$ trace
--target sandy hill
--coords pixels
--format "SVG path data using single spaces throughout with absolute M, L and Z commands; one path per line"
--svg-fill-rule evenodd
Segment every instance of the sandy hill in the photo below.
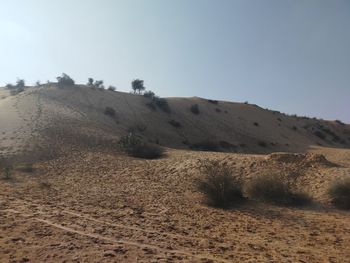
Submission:
M 337 147 L 350 147 L 350 125 L 346 125 L 338 121 L 326 121 L 302 117 L 290 116 L 274 111 L 263 109 L 255 105 L 248 104 L 209 100 L 196 97 L 190 98 L 166 98 L 168 108 L 156 105 L 151 99 L 143 96 L 93 88 L 82 85 L 59 87 L 55 84 L 48 84 L 37 87 L 29 87 L 19 94 L 11 95 L 7 89 L 0 89 L 0 153 L 8 155 L 35 152 L 45 156 L 55 153 L 60 148 L 64 146 L 69 147 L 87 146 L 91 147 L 110 146 L 121 136 L 133 131 L 146 140 L 171 148 L 192 149 L 249 153 L 267 153 L 279 151 L 295 152 L 306 151 L 311 145 L 319 145 Z M 106 114 L 106 107 L 111 108 L 112 114 Z
M 38 87 L 29 87 L 17 94 L 10 94 L 9 90 L 0 89 L 0 153 L 7 158 L 14 156 L 17 162 L 8 173 L 4 166 L 0 173 L 0 262 L 313 262 L 350 262 L 350 212 L 338 210 L 332 205 L 328 192 L 329 186 L 336 180 L 350 177 L 350 125 L 339 122 L 289 116 L 248 104 L 208 100 L 200 98 L 168 98 L 157 103 L 143 96 L 98 89 L 80 85 L 72 87 L 58 87 L 55 83 Z M 243 182 L 242 194 L 247 195 L 246 185 L 257 175 L 277 173 L 291 186 L 309 195 L 314 202 L 302 208 L 274 205 L 250 199 L 240 206 L 221 209 L 208 206 L 194 183 L 203 176 L 203 165 L 209 161 L 216 161 L 218 166 L 228 166 L 232 175 Z M 152 160 L 130 157 L 116 150 L 116 140 L 132 131 L 147 140 L 168 147 L 162 158 Z M 209 149 L 221 152 L 191 150 Z

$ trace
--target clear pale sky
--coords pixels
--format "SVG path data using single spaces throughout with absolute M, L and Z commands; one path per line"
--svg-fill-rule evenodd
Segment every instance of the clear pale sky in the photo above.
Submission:
M 121 91 L 130 91 L 130 81 L 135 78 L 144 79 L 146 87 L 161 96 L 194 96 L 235 101 L 246 101 L 287 113 L 320 117 L 326 119 L 339 119 L 350 123 L 350 1 L 330 0 L 210 0 L 69 0 L 0 0 L 0 85 L 16 81 L 17 77 L 24 78 L 29 85 L 37 81 L 53 80 L 64 71 L 79 83 L 86 83 L 88 77 L 104 80 L 106 85 L 114 85 Z

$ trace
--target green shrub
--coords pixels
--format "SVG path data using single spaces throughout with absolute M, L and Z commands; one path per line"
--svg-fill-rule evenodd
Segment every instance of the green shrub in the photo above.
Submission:
M 116 116 L 116 112 L 114 108 L 110 107 L 105 107 L 104 114 L 110 116 L 110 117 L 114 117 Z
M 177 121 L 172 119 L 172 121 L 171 119 L 168 123 L 174 127 L 176 128 L 180 128 L 182 126 L 181 123 L 180 123 Z
M 12 178 L 12 167 L 8 166 L 7 165 L 4 169 L 4 179 L 7 180 L 11 180 Z
M 132 89 L 135 95 L 136 93 L 137 90 L 140 95 L 141 93 L 141 92 L 145 90 L 144 81 L 139 79 L 134 79 L 131 84 L 132 85 Z
M 316 136 L 323 140 L 327 139 L 326 138 L 326 135 L 320 131 L 315 131 L 314 134 Z
M 232 174 L 231 170 L 226 165 L 222 165 L 217 161 L 211 161 L 204 164 L 202 171 L 202 177 L 195 181 L 195 185 L 198 191 L 204 194 L 206 199 L 206 203 L 211 206 L 223 208 L 236 204 L 241 203 L 244 199 L 242 192 L 241 184 Z
M 194 114 L 198 115 L 200 113 L 198 104 L 193 104 L 190 108 L 191 112 Z
M 127 153 L 128 155 L 139 158 L 151 159 L 155 159 L 161 157 L 164 153 L 164 149 L 161 147 L 157 145 L 149 143 L 143 141 L 133 133 L 128 133 L 130 134 L 122 137 L 121 137 L 118 144 L 120 149 Z
M 195 143 L 190 146 L 190 148 L 194 150 L 205 151 L 212 151 L 214 152 L 219 150 L 219 146 L 217 142 L 209 139 L 208 139 L 206 140 L 205 140 Z
M 30 173 L 34 171 L 33 165 L 29 163 L 25 163 L 27 164 L 22 164 L 15 167 L 15 169 L 26 173 Z
M 155 93 L 151 91 L 147 91 L 145 92 L 144 92 L 143 96 L 147 98 L 149 98 L 153 99 L 155 97 Z
M 218 104 L 219 102 L 216 100 L 212 100 L 208 99 L 207 101 L 210 103 L 214 104 Z
M 57 76 L 58 85 L 61 86 L 74 86 L 75 84 L 74 80 L 71 77 L 64 73 L 62 73 L 62 75 L 58 77 Z
M 331 199 L 331 202 L 337 207 L 343 209 L 350 209 L 350 177 L 344 179 L 333 182 L 328 191 L 328 193 Z
M 153 111 L 156 111 L 157 109 L 157 108 L 154 102 L 152 101 L 145 104 L 145 105 Z
M 116 91 L 116 87 L 110 85 L 108 88 L 109 91 Z
M 261 147 L 266 148 L 267 147 L 267 143 L 263 141 L 258 141 L 258 145 Z
M 255 200 L 281 205 L 294 206 L 300 206 L 305 205 L 311 202 L 311 198 L 305 193 L 297 191 L 293 191 L 284 178 L 276 174 L 265 174 L 256 177 L 251 180 L 248 184 L 246 190 L 249 197 Z
M 171 110 L 169 106 L 168 101 L 166 99 L 157 97 L 155 96 L 153 99 L 154 103 L 155 101 L 156 106 L 160 108 L 162 110 L 167 113 L 170 113 L 171 111 Z

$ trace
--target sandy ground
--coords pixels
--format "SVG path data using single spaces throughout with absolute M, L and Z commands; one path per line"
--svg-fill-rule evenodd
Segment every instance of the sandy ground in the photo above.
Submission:
M 278 151 L 293 152 L 303 152 L 308 150 L 310 146 L 315 145 L 342 148 L 350 147 L 350 125 L 336 122 L 290 116 L 274 111 L 263 109 L 255 105 L 220 101 L 209 101 L 198 97 L 188 98 L 167 98 L 171 112 L 167 114 L 158 107 L 154 110 L 150 109 L 146 104 L 151 103 L 150 99 L 137 95 L 121 92 L 103 91 L 85 86 L 66 87 L 60 88 L 51 84 L 38 87 L 31 87 L 14 96 L 10 96 L 8 90 L 0 89 L 0 155 L 11 156 L 25 155 L 30 156 L 42 154 L 49 150 L 56 149 L 55 142 L 60 146 L 65 145 L 69 148 L 74 144 L 97 146 L 102 144 L 101 139 L 109 143 L 132 130 L 148 141 L 159 143 L 163 146 L 180 149 L 188 149 L 193 145 L 207 141 L 211 141 L 222 151 L 230 151 L 244 153 L 269 153 Z M 104 113 L 106 106 L 115 109 L 115 117 L 108 116 Z M 199 108 L 199 114 L 193 114 L 190 110 L 191 106 L 196 104 Z M 320 132 L 324 139 L 316 136 L 314 132 Z M 176 127 L 170 123 L 179 123 Z
M 90 152 L 71 153 L 62 158 L 42 163 L 35 164 L 35 171 L 31 173 L 17 171 L 11 181 L 0 180 L 0 262 L 350 262 L 350 213 L 332 208 L 327 199 L 326 190 L 330 182 L 337 178 L 350 175 L 349 149 L 338 154 L 338 149 L 324 148 L 314 148 L 313 152 L 324 152 L 328 159 L 338 162 L 329 163 L 311 155 L 274 154 L 269 156 L 168 150 L 166 157 L 158 160 L 144 160 L 127 157 L 116 153 Z M 228 165 L 236 175 L 246 180 L 263 171 L 281 171 L 290 180 L 310 193 L 315 199 L 315 204 L 303 209 L 280 207 L 253 202 L 227 210 L 208 207 L 203 203 L 203 197 L 193 188 L 193 180 L 200 175 L 200 162 L 206 159 L 218 160 Z
M 342 123 L 290 116 L 243 103 L 218 102 L 197 98 L 168 98 L 171 113 L 164 112 L 158 108 L 154 111 L 146 106 L 150 99 L 126 93 L 98 90 L 82 86 L 59 88 L 51 84 L 30 88 L 12 97 L 7 90 L 0 89 L 0 156 L 16 162 L 34 162 L 34 172 L 15 170 L 10 180 L 0 179 L 0 262 L 318 262 L 350 262 L 350 213 L 333 209 L 325 192 L 332 181 L 350 174 L 350 130 L 350 126 Z M 211 208 L 203 203 L 203 197 L 195 188 L 193 183 L 200 175 L 201 163 L 206 160 L 217 160 L 231 168 L 234 175 L 247 182 L 254 176 L 266 172 L 280 173 L 293 185 L 313 196 L 315 203 L 303 209 L 280 207 L 250 201 L 241 206 L 226 210 Z M 168 149 L 166 156 L 157 160 L 144 160 L 127 157 L 115 151 L 115 141 L 131 129 L 146 140 L 177 149 Z M 209 139 L 227 146 L 236 153 L 189 152 L 190 144 Z M 113 117 L 103 114 L 106 106 L 114 108 L 117 114 Z M 196 115 L 189 110 L 192 104 L 198 104 L 200 113 Z M 294 154 L 272 153 L 280 151 L 295 152 L 311 152 L 307 154 Z M 181 123 L 178 128 L 168 123 L 172 120 Z M 315 137 L 315 131 L 321 131 L 325 138 Z M 318 155 L 323 154 L 329 161 Z

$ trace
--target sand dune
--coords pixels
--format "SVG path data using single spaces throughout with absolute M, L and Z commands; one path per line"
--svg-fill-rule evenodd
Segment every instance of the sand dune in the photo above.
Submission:
M 335 122 L 289 116 L 273 111 L 263 109 L 255 105 L 220 101 L 212 101 L 196 97 L 192 98 L 167 98 L 171 112 L 167 113 L 158 107 L 153 110 L 146 105 L 151 100 L 142 96 L 119 92 L 95 89 L 85 86 L 64 87 L 60 88 L 54 84 L 32 87 L 17 95 L 9 96 L 4 90 L 0 95 L 0 143 L 0 153 L 8 155 L 15 155 L 24 151 L 32 152 L 34 148 L 40 149 L 41 153 L 45 149 L 54 149 L 62 147 L 85 146 L 93 147 L 103 144 L 109 145 L 132 129 L 146 140 L 158 143 L 164 146 L 173 148 L 188 149 L 196 145 L 209 141 L 216 146 L 219 151 L 250 153 L 267 153 L 279 151 L 294 152 L 304 152 L 314 145 L 337 147 L 350 147 L 350 126 Z M 103 113 L 106 107 L 112 107 L 116 113 L 114 117 L 107 116 Z M 193 114 L 190 109 L 193 104 L 198 104 L 199 114 Z
M 171 112 L 165 112 L 158 107 L 154 110 L 146 105 L 151 100 L 139 95 L 94 89 L 84 86 L 62 87 L 51 84 L 38 87 L 32 87 L 12 97 L 7 90 L 0 90 L 0 154 L 16 163 L 10 180 L 0 180 L 0 262 L 340 262 L 349 262 L 350 228 L 349 212 L 334 209 L 326 192 L 333 180 L 350 176 L 349 125 L 336 122 L 289 116 L 247 104 L 210 101 L 200 98 L 167 98 Z M 193 183 L 202 175 L 201 169 L 203 162 L 212 160 L 229 167 L 232 175 L 247 184 L 256 176 L 265 173 L 278 173 L 292 186 L 309 194 L 314 202 L 304 208 L 282 207 L 250 200 L 243 205 L 224 210 L 207 206 Z M 165 156 L 154 161 L 130 157 L 118 152 L 114 143 L 131 129 L 145 140 L 160 144 L 166 148 Z M 209 139 L 218 145 L 218 152 L 194 151 L 192 145 Z M 24 162 L 33 163 L 34 171 L 27 171 L 17 167 Z M 105 115 L 105 107 L 113 107 L 116 116 Z M 191 113 L 190 106 L 198 103 L 199 114 Z

